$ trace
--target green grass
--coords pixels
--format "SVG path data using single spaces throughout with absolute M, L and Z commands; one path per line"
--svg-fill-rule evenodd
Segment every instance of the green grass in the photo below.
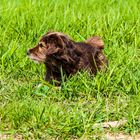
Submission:
M 24 139 L 51 139 L 55 138 L 62 139 L 101 139 L 106 132 L 121 132 L 135 134 L 140 131 L 140 23 L 140 18 L 139 14 L 140 4 L 139 0 L 76 0 L 44 0 L 40 1 L 34 0 L 0 0 L 0 133 L 13 135 L 14 134 L 21 134 Z M 74 39 L 78 41 L 83 40 L 93 35 L 100 35 L 103 39 L 105 43 L 105 48 L 104 52 L 109 60 L 109 65 L 107 73 L 100 73 L 95 77 L 91 76 L 85 72 L 78 73 L 74 77 L 70 77 L 66 82 L 62 84 L 61 88 L 57 88 L 53 86 L 47 85 L 43 82 L 44 66 L 33 62 L 26 57 L 26 50 L 34 46 L 38 41 L 40 36 L 47 32 L 48 30 L 59 31 L 66 33 Z M 127 122 L 123 127 L 104 129 L 102 127 L 94 128 L 93 124 L 102 122 L 119 120 L 126 118 Z

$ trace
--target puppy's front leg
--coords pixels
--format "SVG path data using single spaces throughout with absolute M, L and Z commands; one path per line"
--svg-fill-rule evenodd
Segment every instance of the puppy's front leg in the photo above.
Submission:
M 52 77 L 52 72 L 48 67 L 46 71 L 45 78 L 44 76 L 45 81 L 50 82 L 52 81 L 53 75 Z
M 60 84 L 61 79 L 60 81 L 61 77 L 61 75 L 57 73 L 55 73 L 48 69 L 47 71 L 46 69 L 45 79 L 44 77 L 45 81 L 46 81 L 52 84 L 55 84 L 57 86 L 61 85 Z

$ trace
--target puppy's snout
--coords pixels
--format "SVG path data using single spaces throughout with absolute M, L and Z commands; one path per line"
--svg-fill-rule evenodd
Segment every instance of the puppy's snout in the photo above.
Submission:
M 30 56 L 30 51 L 29 50 L 26 52 L 28 56 L 29 54 Z

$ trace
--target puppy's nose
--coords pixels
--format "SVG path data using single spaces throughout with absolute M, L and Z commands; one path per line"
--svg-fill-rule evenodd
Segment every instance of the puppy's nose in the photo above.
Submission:
M 27 55 L 31 54 L 30 53 L 29 49 L 27 52 Z

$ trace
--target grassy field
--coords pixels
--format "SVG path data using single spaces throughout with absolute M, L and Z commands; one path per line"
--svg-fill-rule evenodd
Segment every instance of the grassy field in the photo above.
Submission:
M 45 140 L 54 139 L 100 139 L 104 137 L 106 133 L 115 133 L 122 132 L 128 134 L 136 135 L 140 130 L 140 11 L 139 13 L 140 5 L 139 0 L 73 0 L 0 0 L 0 133 L 4 135 L 22 135 L 22 139 L 40 139 Z M 105 43 L 105 48 L 104 52 L 109 60 L 109 65 L 107 73 L 100 73 L 95 77 L 91 76 L 85 72 L 78 73 L 73 77 L 71 77 L 58 88 L 46 84 L 43 80 L 44 70 L 45 72 L 44 66 L 33 62 L 26 56 L 27 49 L 33 47 L 38 41 L 41 36 L 49 30 L 65 32 L 75 40 L 81 41 L 93 35 L 100 35 L 103 39 Z M 94 124 L 110 121 L 116 121 L 121 119 L 128 120 L 123 126 L 116 128 L 103 128 L 102 126 L 94 127 Z

